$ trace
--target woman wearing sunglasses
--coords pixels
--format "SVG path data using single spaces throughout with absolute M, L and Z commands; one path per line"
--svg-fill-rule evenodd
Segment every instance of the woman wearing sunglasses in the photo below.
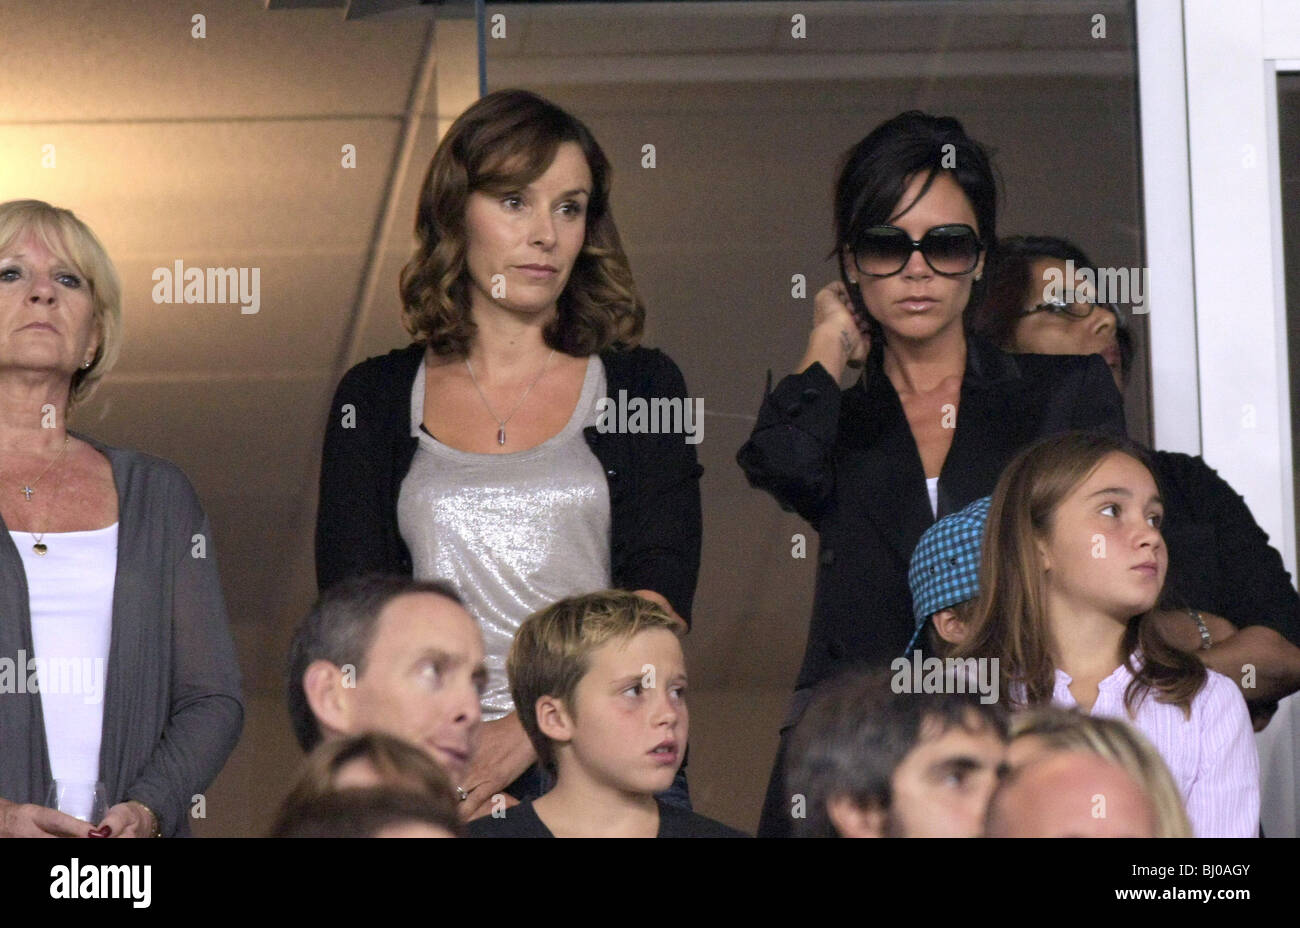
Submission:
M 1072 429 L 1102 428 L 1123 435 L 1122 400 L 1101 357 L 1011 356 L 965 330 L 964 312 L 980 296 L 987 251 L 996 240 L 996 188 L 988 156 L 955 119 L 910 111 L 879 126 L 847 152 L 836 184 L 834 228 L 840 279 L 818 292 L 806 352 L 793 373 L 766 395 L 752 435 L 737 457 L 750 482 L 807 520 L 820 534 L 814 610 L 807 645 L 759 828 L 760 836 L 788 835 L 792 804 L 780 776 L 786 738 L 817 684 L 856 664 L 887 664 L 904 650 L 915 626 L 907 575 L 911 554 L 921 534 L 936 520 L 991 492 L 1003 467 L 1023 446 L 1044 435 Z M 839 389 L 846 366 L 863 370 L 847 390 Z
M 1092 279 L 1097 277 L 1096 267 L 1082 250 L 1066 240 L 1042 236 L 1012 236 L 1001 239 L 985 276 L 986 289 L 980 302 L 972 301 L 968 316 L 969 330 L 1011 353 L 1086 355 L 1099 353 L 1106 362 L 1122 395 L 1132 356 L 1132 342 L 1124 310 L 1116 306 L 1098 301 L 1094 285 L 1085 281 L 1072 288 L 1051 286 L 1056 282 L 1067 280 L 1071 270 L 1090 270 Z

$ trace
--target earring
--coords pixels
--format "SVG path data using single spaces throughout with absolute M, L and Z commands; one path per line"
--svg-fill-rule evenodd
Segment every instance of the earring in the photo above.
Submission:
M 87 360 L 81 365 L 82 369 L 88 369 L 91 365 L 91 360 Z

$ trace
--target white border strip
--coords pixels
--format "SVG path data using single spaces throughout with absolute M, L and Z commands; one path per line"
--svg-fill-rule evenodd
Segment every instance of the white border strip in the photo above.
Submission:
M 1273 265 L 1275 269 L 1274 284 L 1276 366 L 1279 373 L 1278 393 L 1279 415 L 1287 426 L 1280 451 L 1280 490 L 1284 520 L 1283 535 L 1277 541 L 1287 568 L 1296 580 L 1295 474 L 1292 450 L 1290 385 L 1286 281 L 1286 261 L 1284 243 L 1279 131 L 1278 126 L 1278 75 L 1297 69 L 1284 66 L 1292 63 L 1284 61 L 1264 61 L 1266 135 L 1267 139 L 1271 240 Z
M 1184 0 L 1189 141 L 1202 445 L 1205 459 L 1244 497 L 1257 521 L 1281 553 L 1288 569 L 1295 575 L 1294 509 L 1290 507 L 1290 455 L 1291 432 L 1284 342 L 1279 343 L 1279 318 L 1284 318 L 1285 306 L 1277 301 L 1282 270 L 1274 213 L 1280 208 L 1275 129 L 1270 142 L 1268 109 L 1276 101 L 1276 75 L 1265 59 L 1263 6 L 1260 0 L 1242 0 L 1228 9 L 1213 0 Z
M 1186 93 L 1182 11 L 1179 3 L 1166 0 L 1136 0 L 1138 74 L 1146 259 L 1150 271 L 1148 296 L 1154 443 L 1157 449 L 1196 454 L 1201 453 L 1201 415 L 1199 388 Z

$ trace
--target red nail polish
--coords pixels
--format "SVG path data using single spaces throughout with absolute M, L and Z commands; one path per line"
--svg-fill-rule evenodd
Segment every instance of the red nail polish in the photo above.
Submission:
M 99 838 L 108 838 L 111 834 L 111 828 L 108 826 L 104 826 L 97 829 L 91 829 L 89 832 L 89 836 Z

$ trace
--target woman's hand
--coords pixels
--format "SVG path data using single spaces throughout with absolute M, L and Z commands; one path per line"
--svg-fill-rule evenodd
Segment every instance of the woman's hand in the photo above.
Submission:
M 867 322 L 859 319 L 853 310 L 848 291 L 842 281 L 834 281 L 817 292 L 814 299 L 814 320 L 807 351 L 798 368 L 798 372 L 804 371 L 814 363 L 819 363 L 838 381 L 846 367 L 861 368 L 871 347 Z
M 152 837 L 156 823 L 152 814 L 145 806 L 137 802 L 129 801 L 111 807 L 104 819 L 92 833 L 93 837 Z
M 665 610 L 676 626 L 678 637 L 683 637 L 689 632 L 689 626 L 672 607 L 668 600 L 660 594 L 651 590 L 642 589 L 633 592 L 634 594 L 655 603 Z
M 517 799 L 503 792 L 505 788 L 522 774 L 536 758 L 535 752 L 515 712 L 503 718 L 483 724 L 479 744 L 461 785 L 467 797 L 462 801 L 460 811 L 462 820 L 466 821 L 491 813 L 494 796 L 502 794 L 506 808 L 518 803 Z
M 88 837 L 92 826 L 88 823 L 56 810 L 32 804 L 20 804 L 0 799 L 0 837 Z

